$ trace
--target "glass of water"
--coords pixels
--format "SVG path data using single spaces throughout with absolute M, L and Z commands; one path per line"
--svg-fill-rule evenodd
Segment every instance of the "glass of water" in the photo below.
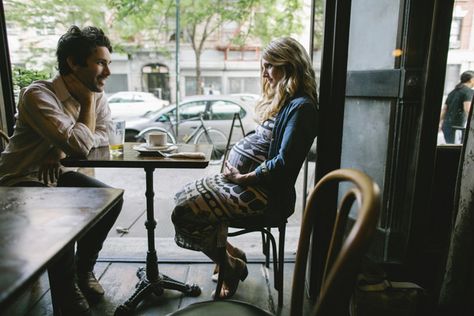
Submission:
M 112 156 L 116 156 L 123 155 L 123 151 L 125 136 L 125 120 L 113 120 L 108 129 L 109 145 L 110 153 Z

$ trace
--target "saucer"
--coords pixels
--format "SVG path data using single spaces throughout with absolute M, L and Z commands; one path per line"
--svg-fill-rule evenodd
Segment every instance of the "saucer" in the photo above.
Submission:
M 151 153 L 159 151 L 164 153 L 168 153 L 173 151 L 177 149 L 179 147 L 171 143 L 166 144 L 168 145 L 162 146 L 149 146 L 145 143 L 141 143 L 143 144 L 136 145 L 132 147 L 135 150 L 141 153 Z
M 143 144 L 145 148 L 149 150 L 159 150 L 161 151 L 166 150 L 173 146 L 176 146 L 172 143 L 168 143 L 165 145 L 155 146 L 149 145 L 145 143 Z

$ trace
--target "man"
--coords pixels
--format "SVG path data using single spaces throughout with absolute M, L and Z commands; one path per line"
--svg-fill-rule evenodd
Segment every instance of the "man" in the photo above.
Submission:
M 75 187 L 108 187 L 106 184 L 80 173 L 62 167 L 58 161 L 66 155 L 86 155 L 93 147 L 108 146 L 107 127 L 111 122 L 110 110 L 103 92 L 105 81 L 110 74 L 109 66 L 111 59 L 112 48 L 109 40 L 100 29 L 93 27 L 86 27 L 81 30 L 77 26 L 73 26 L 59 39 L 56 53 L 58 62 L 59 74 L 51 80 L 34 82 L 23 91 L 20 96 L 16 125 L 9 144 L 0 156 L 0 185 L 13 186 L 46 186 L 51 185 Z M 94 275 L 93 270 L 99 252 L 106 237 L 123 207 L 121 201 L 82 238 L 78 242 L 75 256 L 73 247 L 67 250 L 61 258 L 49 271 L 51 284 L 58 296 L 63 315 L 90 315 L 89 302 L 94 302 L 104 296 L 104 291 Z
M 455 133 L 456 129 L 453 127 L 460 126 L 464 126 L 470 109 L 471 103 L 474 93 L 472 89 L 474 86 L 474 71 L 464 71 L 460 77 L 460 81 L 449 94 L 442 108 L 441 113 L 439 127 L 443 132 L 446 143 L 453 144 L 455 139 Z

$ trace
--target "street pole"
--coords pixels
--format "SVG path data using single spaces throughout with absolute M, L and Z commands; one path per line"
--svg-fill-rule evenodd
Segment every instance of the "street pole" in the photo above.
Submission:
M 176 0 L 176 31 L 175 35 L 176 43 L 175 53 L 176 77 L 176 97 L 175 95 L 176 103 L 176 122 L 175 126 L 176 138 L 177 143 L 179 138 L 178 136 L 179 114 L 179 106 L 180 84 L 180 70 L 179 61 L 180 39 L 180 0 Z

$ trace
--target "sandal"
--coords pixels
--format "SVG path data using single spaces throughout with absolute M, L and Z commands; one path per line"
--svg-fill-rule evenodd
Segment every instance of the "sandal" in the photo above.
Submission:
M 224 299 L 231 298 L 236 292 L 240 281 L 244 281 L 248 275 L 248 269 L 246 263 L 242 260 L 238 258 L 235 258 L 234 265 L 235 267 L 233 273 L 227 277 L 224 278 L 219 297 L 219 299 Z M 216 294 L 214 289 L 212 296 L 214 298 Z
M 244 251 L 236 247 L 232 247 L 234 248 L 230 251 L 227 252 L 232 256 L 232 257 L 237 258 L 245 262 L 246 263 L 248 262 L 247 259 L 246 255 Z M 211 277 L 212 281 L 217 282 L 218 279 L 219 267 L 216 263 L 213 273 Z

